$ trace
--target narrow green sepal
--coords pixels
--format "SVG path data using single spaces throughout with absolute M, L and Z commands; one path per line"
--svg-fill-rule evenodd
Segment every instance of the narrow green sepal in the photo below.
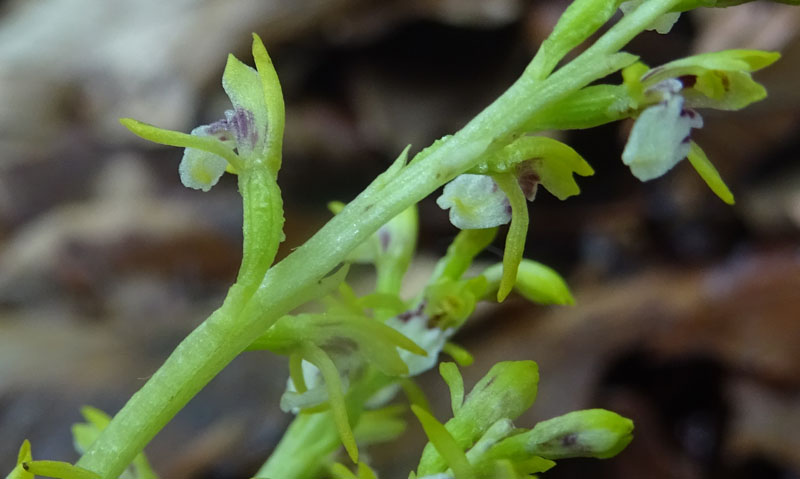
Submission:
M 358 463 L 358 449 L 349 419 L 344 393 L 338 370 L 329 356 L 321 349 L 311 343 L 306 343 L 303 348 L 304 357 L 318 368 L 324 380 L 328 394 L 328 403 L 342 443 L 353 463 Z
M 681 79 L 685 87 L 680 94 L 687 100 L 688 105 L 694 108 L 711 108 L 723 110 L 738 110 L 766 97 L 767 93 L 763 86 L 753 80 L 751 73 L 770 65 L 780 57 L 780 53 L 755 50 L 725 50 L 727 51 L 705 53 L 676 60 L 652 69 L 640 78 L 646 88 L 655 85 L 661 81 L 671 78 Z
M 285 121 L 285 108 L 281 85 L 277 73 L 264 45 L 261 39 L 257 34 L 253 33 L 252 53 L 262 86 L 263 98 L 266 107 L 268 130 L 267 128 L 266 156 L 267 166 L 276 177 L 281 166 L 282 156 L 282 149 Z
M 57 479 L 100 479 L 101 475 L 66 462 L 45 460 L 35 460 L 27 463 L 27 470 L 35 476 L 37 475 Z
M 523 256 L 529 221 L 526 199 L 516 178 L 509 173 L 493 175 L 498 185 L 508 198 L 512 212 L 512 217 L 506 240 L 503 259 L 503 273 L 497 293 L 497 299 L 500 303 L 506 298 L 513 288 L 517 277 L 517 271 Z
M 451 400 L 451 409 L 454 417 L 457 415 L 463 403 L 464 395 L 464 388 L 463 379 L 459 370 L 455 363 L 443 362 L 439 366 L 439 372 L 442 377 L 449 388 Z
M 248 127 L 238 133 L 247 133 L 247 136 L 237 137 L 238 154 L 243 158 L 247 158 L 249 163 L 259 162 L 264 156 L 267 143 L 268 129 L 268 113 L 258 72 L 229 53 L 222 78 L 222 85 L 234 108 L 234 114 L 232 118 L 236 121 L 245 117 L 237 117 L 236 112 L 246 111 Z
M 131 118 L 121 118 L 120 123 L 137 136 L 155 143 L 171 146 L 198 149 L 216 155 L 223 158 L 237 170 L 243 169 L 243 161 L 236 155 L 232 149 L 215 138 L 199 136 L 176 131 L 163 129 Z
M 439 453 L 447 467 L 451 468 L 458 479 L 473 479 L 474 475 L 463 449 L 447 428 L 438 421 L 429 413 L 423 409 L 412 404 L 411 408 L 413 412 L 418 419 L 433 448 Z M 423 472 L 421 464 L 417 474 L 421 476 L 439 472 L 444 472 L 444 470 L 440 470 L 428 472 Z
M 26 438 L 21 445 L 18 454 L 17 462 L 15 466 L 6 477 L 6 479 L 34 479 L 33 473 L 29 472 L 27 468 L 27 464 L 32 461 L 31 443 Z
M 722 178 L 717 170 L 707 157 L 703 150 L 694 142 L 691 142 L 688 159 L 691 164 L 708 186 L 721 200 L 730 205 L 735 204 L 734 196 Z
M 474 358 L 471 353 L 464 348 L 452 342 L 447 341 L 443 346 L 442 351 L 450 356 L 460 367 L 467 367 L 474 363 Z

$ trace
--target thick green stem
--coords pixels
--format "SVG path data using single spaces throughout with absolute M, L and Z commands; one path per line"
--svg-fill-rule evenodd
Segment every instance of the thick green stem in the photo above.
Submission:
M 494 142 L 519 133 L 522 125 L 533 113 L 621 67 L 609 57 L 664 12 L 669 11 L 679 0 L 650 0 L 618 23 L 584 53 L 546 79 L 539 82 L 524 75 L 499 98 L 461 130 L 428 154 L 424 160 L 412 163 L 381 188 L 369 187 L 304 245 L 269 270 L 252 296 L 239 286 L 232 287 L 223 306 L 183 340 L 162 366 L 126 404 L 77 464 L 95 472 L 105 479 L 115 479 L 161 428 L 196 394 L 232 360 L 281 316 L 297 306 L 303 299 L 301 294 L 345 259 L 347 253 L 392 218 L 459 174 L 475 166 Z

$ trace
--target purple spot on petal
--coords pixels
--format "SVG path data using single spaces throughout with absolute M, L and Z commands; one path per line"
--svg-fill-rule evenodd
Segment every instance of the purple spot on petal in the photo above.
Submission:
M 686 144 L 690 143 L 691 139 L 690 135 L 687 135 L 687 136 L 683 138 L 681 142 L 682 144 Z

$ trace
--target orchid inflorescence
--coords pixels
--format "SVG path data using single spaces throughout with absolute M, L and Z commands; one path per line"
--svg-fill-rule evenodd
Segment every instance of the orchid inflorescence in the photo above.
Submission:
M 564 281 L 553 269 L 522 257 L 528 232 L 528 202 L 534 201 L 540 187 L 562 200 L 581 193 L 575 176 L 593 176 L 593 168 L 576 150 L 544 132 L 586 128 L 624 119 L 634 119 L 621 159 L 642 182 L 658 178 L 687 158 L 713 192 L 729 204 L 734 197 L 691 134 L 703 125 L 701 109 L 738 110 L 767 95 L 750 74 L 778 60 L 778 53 L 742 49 L 695 55 L 652 68 L 619 49 L 645 28 L 667 33 L 682 11 L 702 6 L 723 6 L 720 0 L 574 0 L 521 77 L 507 92 L 455 135 L 445 136 L 409 160 L 409 147 L 353 201 L 328 205 L 335 216 L 320 232 L 278 264 L 272 265 L 283 236 L 283 204 L 278 184 L 284 124 L 284 103 L 276 71 L 258 35 L 253 40 L 254 69 L 229 55 L 221 83 L 233 106 L 220 119 L 182 134 L 129 119 L 121 122 L 134 133 L 153 142 L 185 148 L 178 172 L 185 186 L 208 192 L 226 172 L 236 174 L 244 206 L 244 249 L 241 270 L 223 305 L 181 343 L 164 365 L 113 419 L 93 407 L 82 410 L 86 422 L 75 425 L 72 433 L 81 458 L 75 466 L 66 462 L 33 460 L 30 444 L 25 440 L 9 479 L 33 479 L 35 475 L 68 479 L 151 479 L 156 477 L 141 449 L 223 367 L 244 350 L 265 350 L 288 357 L 289 373 L 279 407 L 297 416 L 256 478 L 309 479 L 325 476 L 346 479 L 370 479 L 378 476 L 358 451 L 367 445 L 396 439 L 405 428 L 402 406 L 392 402 L 402 390 L 429 440 L 411 479 L 527 478 L 554 467 L 556 460 L 572 457 L 610 458 L 631 442 L 632 421 L 602 409 L 576 411 L 524 428 L 512 423 L 535 403 L 539 369 L 533 361 L 497 362 L 467 395 L 459 368 L 471 365 L 472 355 L 452 340 L 482 301 L 502 301 L 513 291 L 536 303 L 564 305 L 575 303 Z M 410 297 L 400 291 L 415 250 L 418 230 L 417 202 L 444 185 L 437 202 L 460 231 L 423 285 Z M 450 391 L 452 418 L 440 423 L 413 378 L 437 366 Z M 360 295 L 346 280 L 352 263 L 372 264 L 376 277 L 373 291 Z M 502 263 L 486 265 L 475 259 L 495 238 L 501 225 L 509 224 Z M 625 15 L 582 54 L 558 68 L 564 57 L 611 19 L 620 7 Z M 335 453 L 343 446 L 356 470 L 336 461 Z M 621 84 L 596 83 L 616 71 L 622 71 Z M 317 304 L 316 310 L 295 311 L 305 303 Z M 456 362 L 438 362 L 443 352 Z

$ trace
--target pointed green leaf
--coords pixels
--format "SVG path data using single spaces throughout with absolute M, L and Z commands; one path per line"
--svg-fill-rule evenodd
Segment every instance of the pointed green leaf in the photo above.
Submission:
M 703 150 L 694 142 L 692 142 L 689 151 L 688 158 L 690 162 L 700 176 L 714 193 L 727 204 L 732 205 L 735 203 L 734 196 L 723 180 L 714 166 L 707 157 Z
M 413 412 L 420 422 L 432 446 L 436 449 L 443 459 L 445 464 L 451 468 L 458 479 L 473 479 L 474 475 L 472 469 L 462 448 L 446 428 L 429 413 L 415 405 L 411 406 Z M 423 472 L 421 469 L 417 471 L 419 475 L 425 475 L 438 472 L 445 472 L 442 470 Z

